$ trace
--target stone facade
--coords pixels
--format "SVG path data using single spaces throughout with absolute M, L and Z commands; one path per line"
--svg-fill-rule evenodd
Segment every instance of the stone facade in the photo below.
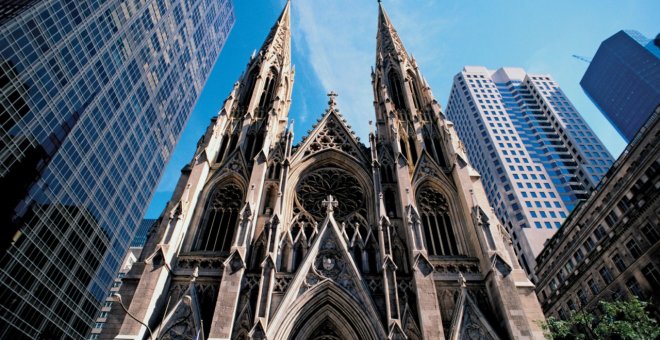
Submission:
M 407 53 L 382 7 L 379 12 L 376 65 L 372 74 L 376 120 L 367 146 L 360 142 L 338 109 L 335 94 L 330 92 L 328 107 L 303 141 L 293 146 L 293 130 L 288 118 L 294 72 L 290 65 L 289 3 L 258 53 L 254 56 L 200 142 L 192 162 L 183 169 L 180 182 L 157 227 L 152 230 L 141 259 L 126 276 L 120 292 L 132 316 L 145 321 L 159 338 L 191 338 L 203 332 L 205 339 L 496 339 L 500 338 L 541 339 L 543 334 L 535 321 L 544 319 L 532 285 L 515 259 L 508 234 L 498 222 L 488 204 L 477 172 L 470 165 L 451 122 L 447 122 L 415 62 Z M 105 338 L 140 339 L 147 337 L 147 328 L 118 312 L 114 324 L 104 327 Z
M 548 243 L 537 259 L 539 280 L 537 290 L 545 315 L 565 318 L 573 311 L 585 309 L 598 312 L 598 300 L 617 300 L 633 295 L 652 302 L 657 317 L 659 312 L 657 301 L 660 301 L 660 202 L 657 194 L 660 184 L 660 106 L 645 125 L 606 175 L 589 200 L 577 207 L 554 237 Z

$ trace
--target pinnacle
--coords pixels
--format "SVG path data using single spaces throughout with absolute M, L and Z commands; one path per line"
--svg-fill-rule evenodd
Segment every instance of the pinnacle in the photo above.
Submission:
M 278 19 L 271 29 L 259 52 L 261 54 L 265 54 L 273 47 L 278 48 L 275 42 L 279 39 L 283 39 L 283 46 L 279 46 L 279 48 L 283 48 L 284 50 L 274 52 L 279 53 L 283 53 L 287 55 L 287 59 L 290 60 L 290 1 L 287 1 Z
M 390 19 L 381 2 L 379 0 L 378 32 L 377 30 L 377 55 L 381 55 L 385 56 L 389 54 L 388 52 L 402 52 L 403 55 L 407 55 L 402 43 Z M 394 51 L 390 50 L 394 48 Z

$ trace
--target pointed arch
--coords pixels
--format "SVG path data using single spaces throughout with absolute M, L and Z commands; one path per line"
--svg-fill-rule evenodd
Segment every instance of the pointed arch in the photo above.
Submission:
M 431 255 L 450 256 L 459 255 L 459 249 L 455 232 L 452 222 L 448 201 L 445 195 L 444 195 L 431 186 L 425 185 L 420 188 L 416 194 L 416 201 L 422 221 L 426 247 L 427 251 Z
M 266 115 L 268 110 L 272 107 L 272 102 L 275 90 L 275 86 L 277 82 L 278 75 L 278 71 L 275 67 L 271 67 L 266 78 L 260 98 L 259 105 L 256 114 L 256 118 L 262 118 Z
M 240 209 L 244 198 L 243 191 L 237 183 L 233 182 L 226 182 L 216 186 L 208 197 L 204 212 L 192 251 L 228 252 L 232 242 L 234 231 L 238 223 Z
M 256 240 L 251 248 L 251 258 L 250 265 L 251 269 L 255 270 L 259 270 L 260 266 L 266 255 L 266 242 L 267 244 L 266 230 L 262 230 L 261 234 L 257 240 Z
M 239 106 L 242 110 L 246 110 L 249 104 L 255 88 L 257 78 L 259 77 L 259 67 L 255 66 L 248 74 L 243 84 L 244 86 L 242 90 L 242 93 L 240 97 Z
M 394 105 L 397 110 L 402 110 L 405 112 L 406 107 L 405 104 L 403 88 L 401 87 L 402 79 L 398 72 L 394 68 L 390 68 L 387 73 L 388 87 L 388 91 Z M 406 114 L 406 117 L 399 117 L 400 119 L 408 121 L 410 119 Z
M 379 320 L 369 317 L 369 313 L 349 294 L 342 288 L 330 280 L 326 280 L 313 287 L 297 298 L 296 302 L 289 308 L 282 322 L 274 323 L 269 331 L 269 338 L 282 339 L 324 339 L 320 336 L 326 335 L 341 339 L 352 340 L 362 339 L 369 340 L 381 339 L 386 337 Z M 330 330 L 336 334 L 324 333 L 321 329 L 323 324 L 329 324 L 334 327 Z
M 417 78 L 413 72 L 411 71 L 413 70 L 408 70 L 407 74 L 408 76 L 408 82 L 411 88 L 411 91 L 413 99 L 413 104 L 415 108 L 421 111 L 423 108 L 423 98 L 417 82 Z

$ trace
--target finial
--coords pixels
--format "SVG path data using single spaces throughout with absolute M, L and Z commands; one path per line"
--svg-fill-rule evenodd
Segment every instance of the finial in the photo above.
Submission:
M 328 195 L 327 199 L 323 201 L 322 202 L 323 205 L 326 206 L 326 211 L 330 216 L 334 211 L 334 207 L 335 209 L 338 205 L 338 202 L 336 201 L 332 195 Z
M 333 91 L 330 91 L 327 95 L 329 98 L 328 104 L 330 107 L 331 108 L 335 108 L 337 103 L 336 102 L 336 97 L 339 95 Z

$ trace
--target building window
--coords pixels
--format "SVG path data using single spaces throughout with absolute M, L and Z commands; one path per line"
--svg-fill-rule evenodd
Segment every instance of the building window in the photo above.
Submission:
M 614 279 L 612 274 L 609 268 L 607 267 L 602 267 L 599 271 L 600 274 L 606 284 L 607 284 L 611 283 Z
M 404 100 L 404 94 L 402 90 L 400 78 L 395 70 L 391 69 L 388 73 L 388 79 L 389 87 L 388 85 L 389 94 L 393 102 L 396 109 L 400 110 L 405 109 Z M 409 121 L 408 116 L 404 117 L 399 117 L 399 119 Z
M 587 282 L 591 291 L 594 295 L 598 295 L 599 291 L 600 293 L 600 288 L 596 280 L 592 279 L 591 279 Z
M 427 249 L 431 255 L 458 255 L 458 249 L 449 214 L 449 206 L 444 195 L 428 187 L 423 187 L 417 195 L 417 200 L 424 229 L 424 233 Z
M 648 241 L 650 245 L 654 245 L 656 243 L 660 240 L 660 231 L 658 227 L 654 227 L 647 223 L 641 230 L 642 231 L 642 235 L 644 235 Z
M 568 307 L 570 311 L 574 311 L 578 308 L 577 307 L 574 300 L 572 299 L 568 299 L 567 304 Z
M 229 184 L 219 185 L 210 196 L 206 208 L 204 216 L 201 222 L 201 226 L 199 235 L 195 245 L 194 250 L 203 251 L 229 251 L 233 236 L 234 230 L 238 222 L 239 213 L 243 200 L 242 190 L 235 184 L 231 183 Z
M 643 274 L 646 279 L 653 288 L 655 290 L 660 288 L 660 274 L 653 264 L 649 264 L 643 268 L 642 271 Z
M 632 257 L 635 259 L 639 258 L 642 254 L 642 252 L 639 246 L 635 240 L 631 238 L 626 244 L 626 246 Z
M 613 227 L 616 223 L 618 219 L 614 211 L 610 211 L 608 214 L 605 219 L 607 224 L 611 227 Z
M 588 236 L 586 240 L 583 244 L 583 246 L 587 251 L 588 252 L 592 251 L 595 247 L 595 243 L 591 237 L 592 236 Z
M 588 304 L 588 299 L 587 295 L 584 290 L 581 289 L 577 291 L 577 295 L 580 302 L 581 306 L 586 306 L 587 302 Z
M 621 288 L 619 287 L 614 287 L 612 290 L 612 292 L 611 299 L 617 301 L 615 300 L 619 300 L 625 297 L 623 292 Z
M 561 308 L 558 311 L 558 313 L 560 317 L 561 320 L 567 320 L 568 318 L 568 314 L 565 309 Z
M 594 230 L 594 234 L 597 240 L 599 241 L 603 239 L 607 234 L 607 233 L 602 225 L 600 225 Z
M 572 273 L 573 269 L 574 269 L 574 265 L 573 260 L 569 258 L 567 262 L 564 267 L 569 274 Z
M 625 262 L 623 258 L 620 254 L 615 254 L 612 258 L 612 260 L 616 267 L 620 272 L 624 272 L 626 270 L 626 266 Z
M 642 289 L 637 280 L 633 277 L 632 277 L 626 281 L 626 285 L 630 292 L 634 295 L 641 299 L 645 298 L 644 297 L 644 294 Z
M 579 263 L 583 260 L 584 256 L 584 254 L 582 250 L 581 249 L 577 249 L 574 255 L 574 257 L 577 263 Z

